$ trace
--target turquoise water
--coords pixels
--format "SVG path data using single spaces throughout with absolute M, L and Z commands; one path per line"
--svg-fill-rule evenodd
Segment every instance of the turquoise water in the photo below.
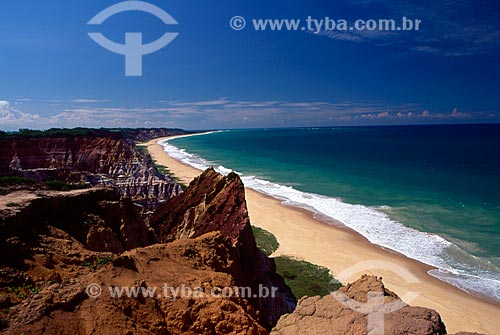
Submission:
M 465 290 L 479 292 L 500 300 L 500 125 L 472 125 L 468 126 L 433 126 L 322 128 L 235 130 L 175 139 L 168 143 L 166 149 L 170 154 L 187 163 L 200 168 L 214 165 L 222 172 L 234 170 L 241 174 L 246 185 L 300 207 L 308 208 L 327 218 L 331 217 L 358 231 L 372 242 L 398 251 L 440 269 L 431 273 Z

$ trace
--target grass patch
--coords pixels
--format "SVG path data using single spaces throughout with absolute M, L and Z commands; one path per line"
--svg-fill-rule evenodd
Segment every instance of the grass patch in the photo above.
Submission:
M 159 165 L 159 164 L 155 162 L 157 168 L 159 172 L 165 175 L 167 175 L 172 176 L 173 179 L 178 179 L 175 177 L 173 177 L 171 171 L 167 168 L 165 166 Z
M 137 147 L 143 154 L 148 155 L 149 155 L 149 150 L 148 152 L 147 146 L 143 145 L 137 145 Z
M 16 207 L 20 207 L 20 204 L 16 203 L 8 203 L 7 202 L 6 207 L 12 208 Z
M 40 288 L 38 288 L 30 284 L 28 285 L 24 285 L 17 287 L 8 287 L 7 290 L 8 293 L 14 293 L 17 297 L 18 299 L 22 300 L 28 297 L 33 296 L 40 292 Z
M 179 178 L 174 175 L 166 166 L 159 164 L 157 160 L 153 159 L 152 159 L 158 171 L 162 174 L 168 176 L 176 183 L 181 186 L 182 189 L 185 190 L 187 189 L 187 185 L 181 182 L 180 182 Z M 146 145 L 137 145 L 137 147 L 140 151 L 146 155 L 151 157 L 152 158 Z
M 324 296 L 338 289 L 341 285 L 330 273 L 328 269 L 305 261 L 283 256 L 274 258 L 276 265 L 276 272 L 284 278 L 286 283 L 291 289 L 294 295 L 299 299 L 304 296 L 315 296 L 317 295 Z M 271 233 L 261 228 L 252 226 L 252 228 L 256 241 L 257 247 L 261 250 L 268 256 L 278 249 L 279 244 L 275 236 Z
M 0 187 L 18 185 L 32 185 L 36 184 L 36 181 L 32 179 L 16 176 L 3 176 L 5 177 L 0 177 Z
M 158 161 L 153 159 L 153 161 L 158 171 L 162 174 L 168 176 L 175 182 L 180 185 L 183 190 L 187 190 L 187 185 L 184 185 L 186 184 L 180 182 L 179 178 L 174 175 L 167 167 L 158 163 Z M 137 148 L 143 153 L 148 156 L 150 156 L 147 146 L 143 145 L 137 145 Z
M 61 181 L 48 181 L 44 183 L 49 190 L 64 191 L 66 191 L 91 188 L 90 187 L 90 185 L 86 184 L 71 184 Z
M 164 165 L 159 164 L 157 160 L 153 159 L 153 161 L 155 164 L 157 171 L 166 176 L 169 176 L 176 183 L 185 191 L 187 189 L 187 185 L 183 183 L 181 183 L 178 177 L 177 177 Z M 152 157 L 149 153 L 148 147 L 145 145 L 137 145 L 137 147 L 141 152 L 147 156 Z
M 324 296 L 341 287 L 341 284 L 332 276 L 327 268 L 315 265 L 306 261 L 296 259 L 289 257 L 281 256 L 275 258 L 277 273 L 284 277 L 286 283 L 291 289 L 296 298 L 299 299 L 304 296 L 315 296 L 317 295 Z
M 104 266 L 108 264 L 114 260 L 114 256 L 102 256 L 104 257 L 100 257 L 90 260 L 86 261 L 81 264 L 86 267 L 87 267 L 93 271 L 95 271 Z
M 153 160 L 155 165 L 156 165 L 158 171 L 164 175 L 166 175 L 170 177 L 174 182 L 181 186 L 182 189 L 185 190 L 187 189 L 187 185 L 179 181 L 181 180 L 173 174 L 166 166 L 160 164 L 155 160 Z
M 271 255 L 275 251 L 279 248 L 279 244 L 275 236 L 269 232 L 263 229 L 258 227 L 252 226 L 252 230 L 255 237 L 256 243 L 258 248 L 267 256 Z

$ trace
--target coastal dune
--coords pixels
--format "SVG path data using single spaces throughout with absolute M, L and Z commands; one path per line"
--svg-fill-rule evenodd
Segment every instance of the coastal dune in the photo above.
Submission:
M 406 302 L 410 304 L 434 309 L 440 313 L 449 333 L 461 331 L 480 332 L 494 335 L 500 333 L 500 305 L 486 298 L 474 296 L 429 275 L 428 272 L 432 267 L 408 258 L 403 255 L 372 244 L 362 236 L 340 224 L 327 224 L 314 217 L 312 212 L 284 205 L 278 200 L 247 188 L 246 193 L 247 204 L 252 224 L 267 230 L 276 236 L 281 245 L 274 255 L 290 255 L 326 267 L 340 280 L 345 283 L 354 281 L 363 274 L 371 274 L 382 277 L 387 288 L 395 292 Z M 158 142 L 161 138 L 146 143 L 149 153 L 159 164 L 167 166 L 172 173 L 179 178 L 181 182 L 187 183 L 200 174 L 199 170 L 178 161 L 168 156 Z

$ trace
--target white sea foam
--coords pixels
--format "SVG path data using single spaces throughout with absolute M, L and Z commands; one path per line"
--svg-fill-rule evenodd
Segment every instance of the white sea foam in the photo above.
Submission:
M 388 215 L 377 209 L 357 204 L 350 204 L 334 198 L 312 193 L 303 192 L 295 189 L 291 186 L 286 186 L 251 176 L 240 175 L 245 186 L 278 199 L 287 205 L 308 209 L 321 216 L 335 220 L 356 231 L 373 243 L 401 253 L 411 258 L 440 269 L 431 271 L 428 273 L 467 291 L 472 290 L 500 300 L 500 280 L 491 276 L 489 272 L 482 272 L 477 276 L 477 270 L 465 264 L 456 264 L 457 259 L 451 260 L 446 257 L 450 248 L 454 249 L 459 248 L 438 235 L 422 232 L 404 225 L 391 219 Z M 187 152 L 163 140 L 158 142 L 171 157 L 196 168 L 202 170 L 212 166 L 215 170 L 224 175 L 234 171 L 225 167 Z M 386 205 L 383 209 L 389 209 Z

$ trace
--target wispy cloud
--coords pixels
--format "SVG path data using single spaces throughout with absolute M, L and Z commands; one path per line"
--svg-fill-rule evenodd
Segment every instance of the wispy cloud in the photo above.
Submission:
M 489 119 L 491 115 L 484 113 L 468 113 L 460 112 L 456 109 L 449 113 L 437 112 L 431 113 L 422 106 L 415 104 L 389 105 L 384 104 L 347 101 L 334 102 L 318 101 L 251 101 L 233 100 L 226 98 L 221 98 L 212 100 L 194 101 L 162 101 L 160 107 L 146 108 L 101 108 L 71 109 L 66 110 L 67 113 L 83 113 L 89 117 L 102 115 L 132 116 L 136 118 L 152 120 L 169 120 L 179 126 L 194 128 L 228 128 L 251 127 L 286 126 L 310 126 L 344 124 L 403 123 L 428 122 L 432 121 L 447 122 L 466 121 L 480 118 Z
M 75 99 L 70 101 L 73 103 L 101 103 L 110 102 L 110 100 L 106 100 L 90 99 Z
M 331 102 L 323 101 L 246 101 L 221 98 L 212 100 L 194 101 L 164 101 L 157 106 L 147 107 L 113 107 L 87 106 L 79 108 L 64 108 L 50 116 L 25 113 L 15 108 L 7 101 L 0 101 L 0 129 L 36 128 L 43 129 L 53 127 L 74 127 L 78 126 L 91 127 L 176 127 L 193 129 L 299 126 L 389 124 L 466 122 L 471 121 L 498 121 L 500 117 L 498 113 L 476 112 L 462 112 L 456 108 L 448 112 L 429 111 L 422 106 L 415 104 L 389 105 L 378 103 L 371 103 L 348 101 Z
M 484 0 L 449 0 L 435 1 L 425 0 L 419 1 L 403 0 L 399 1 L 385 0 L 356 0 L 353 10 L 358 12 L 362 18 L 383 19 L 394 19 L 398 21 L 403 17 L 422 20 L 420 31 L 350 31 L 346 32 L 330 31 L 322 31 L 319 35 L 338 40 L 360 43 L 367 43 L 380 46 L 388 46 L 423 53 L 447 56 L 466 56 L 491 53 L 498 50 L 500 43 L 500 24 L 497 13 L 487 9 L 491 7 L 491 2 Z

